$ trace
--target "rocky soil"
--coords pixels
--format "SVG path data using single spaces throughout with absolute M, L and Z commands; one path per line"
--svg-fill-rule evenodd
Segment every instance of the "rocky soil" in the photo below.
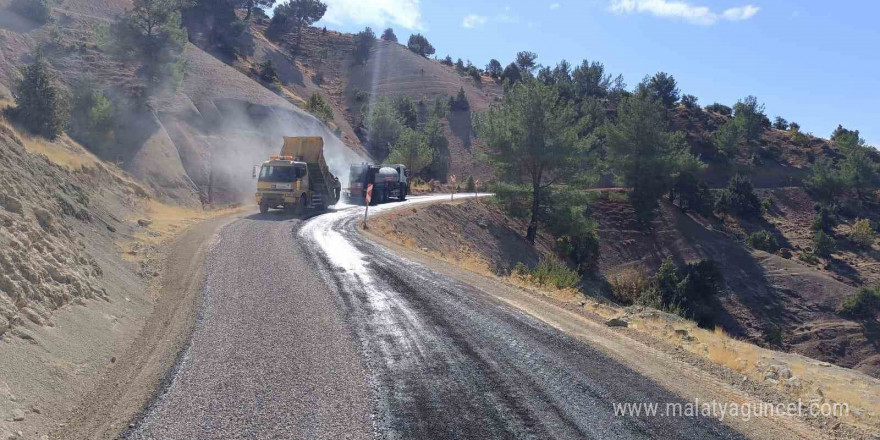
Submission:
M 71 303 L 91 299 L 108 300 L 106 291 L 99 282 L 103 276 L 103 270 L 93 257 L 86 251 L 85 236 L 69 225 L 73 222 L 88 225 L 96 221 L 89 210 L 90 194 L 85 185 L 93 178 L 101 180 L 98 174 L 109 172 L 97 168 L 75 172 L 53 164 L 46 157 L 38 157 L 28 153 L 21 140 L 6 125 L 0 125 L 0 204 L 0 294 L 0 336 L 26 319 L 38 325 L 51 325 L 52 311 Z

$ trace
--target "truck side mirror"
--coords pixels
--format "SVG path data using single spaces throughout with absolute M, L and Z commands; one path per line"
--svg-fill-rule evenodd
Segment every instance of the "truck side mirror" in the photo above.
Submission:
M 252 169 L 252 178 L 256 178 L 258 174 L 257 168 L 258 168 L 257 166 L 253 166 Z

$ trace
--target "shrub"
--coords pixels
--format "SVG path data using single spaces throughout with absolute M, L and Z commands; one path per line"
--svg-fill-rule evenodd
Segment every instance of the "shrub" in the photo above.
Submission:
M 481 74 L 479 70 L 475 68 L 468 69 L 468 73 L 474 81 L 476 83 L 481 83 L 482 79 Z
M 365 102 L 369 101 L 370 95 L 370 93 L 364 90 L 360 89 L 356 89 L 354 93 L 354 98 L 356 102 Z
M 637 301 L 644 292 L 648 291 L 650 284 L 650 278 L 644 272 L 632 267 L 628 267 L 612 275 L 608 279 L 612 295 L 617 301 L 624 305 L 632 305 Z
M 278 79 L 277 72 L 273 65 L 271 60 L 267 60 L 260 64 L 260 68 L 259 73 L 261 80 L 267 83 L 273 83 Z
M 442 65 L 453 66 L 453 64 L 454 64 L 452 59 L 451 56 L 447 55 L 444 59 L 440 61 Z
M 842 316 L 859 319 L 869 319 L 874 317 L 880 310 L 880 289 L 876 289 L 862 288 L 855 294 L 845 299 L 840 306 L 837 311 Z
M 835 199 L 847 191 L 846 184 L 840 172 L 834 166 L 832 160 L 824 157 L 817 159 L 811 168 L 811 175 L 806 181 L 806 185 L 815 195 L 821 199 L 829 202 Z
M 746 178 L 738 174 L 730 180 L 728 187 L 721 192 L 716 203 L 716 209 L 719 211 L 744 217 L 753 216 L 759 216 L 761 212 L 761 206 L 758 197 L 755 195 L 752 183 Z
M 761 201 L 761 211 L 762 215 L 768 215 L 772 211 L 773 205 L 773 200 L 769 198 Z
M 728 116 L 732 115 L 732 108 L 728 106 L 718 103 L 714 103 L 710 105 L 705 107 L 705 110 L 715 112 L 723 115 Z
M 717 150 L 726 157 L 731 158 L 736 155 L 740 135 L 739 126 L 733 121 L 728 121 L 712 134 L 713 143 Z
M 90 80 L 85 80 L 78 83 L 75 87 L 73 93 L 71 118 L 69 132 L 72 137 L 88 147 L 92 151 L 99 155 L 104 156 L 107 151 L 114 143 L 115 113 L 112 104 L 102 91 L 96 88 Z
M 398 42 L 397 36 L 395 34 L 392 28 L 387 28 L 383 33 L 381 37 L 381 39 L 385 41 Z
M 450 99 L 442 95 L 435 97 L 434 103 L 431 110 L 432 116 L 438 118 L 445 118 L 449 111 L 449 107 Z
M 816 255 L 824 257 L 828 257 L 835 251 L 836 243 L 833 237 L 820 230 L 815 233 L 812 240 L 813 250 Z
M 580 277 L 577 272 L 569 268 L 566 264 L 559 260 L 551 257 L 542 259 L 537 268 L 531 271 L 530 276 L 532 280 L 543 286 L 552 286 L 561 289 L 574 288 L 580 282 Z
M 706 183 L 702 180 L 698 180 L 694 174 L 690 172 L 681 172 L 675 179 L 672 190 L 670 193 L 670 201 L 674 202 L 676 197 L 679 199 L 679 206 L 683 211 L 692 210 L 703 215 L 707 216 L 711 215 L 715 202 L 714 196 Z
M 869 248 L 873 245 L 876 235 L 868 219 L 857 219 L 855 222 L 850 233 L 850 239 L 859 246 Z
M 333 119 L 333 115 L 332 106 L 324 100 L 323 96 L 316 92 L 310 96 L 310 97 L 307 103 L 307 110 L 325 122 L 329 120 Z
M 813 220 L 811 228 L 812 231 L 823 231 L 830 234 L 833 233 L 833 229 L 839 222 L 837 215 L 837 205 L 817 204 L 814 207 L 817 213 Z
M 23 71 L 23 77 L 18 81 L 13 90 L 13 96 L 17 105 L 9 111 L 9 116 L 20 122 L 30 131 L 48 138 L 53 139 L 61 134 L 68 121 L 69 115 L 69 104 L 64 94 L 53 83 L 53 78 L 42 58 L 42 54 L 38 52 L 34 63 L 25 67 Z
M 778 242 L 773 234 L 765 230 L 760 230 L 762 231 L 755 232 L 749 235 L 747 239 L 747 244 L 753 248 L 771 253 L 775 253 L 780 247 Z
M 711 260 L 705 260 L 695 263 L 690 263 L 681 268 L 677 268 L 672 261 L 671 257 L 667 257 L 650 281 L 650 288 L 640 296 L 638 302 L 644 305 L 673 312 L 685 317 L 693 318 L 702 325 L 711 324 L 714 312 L 709 305 L 709 300 L 717 294 L 722 282 L 722 277 L 719 265 Z
M 777 116 L 774 120 L 773 125 L 772 125 L 774 129 L 781 130 L 788 130 L 789 128 L 789 124 L 787 120 L 780 116 Z
M 476 190 L 475 180 L 474 180 L 473 176 L 468 176 L 467 181 L 466 179 L 465 191 L 468 192 L 475 192 Z
M 48 22 L 51 17 L 51 8 L 48 0 L 12 0 L 9 6 L 11 10 L 26 18 L 41 24 Z
M 686 108 L 690 109 L 699 108 L 698 104 L 697 106 L 698 98 L 695 96 L 690 94 L 686 94 L 681 97 L 681 102 Z

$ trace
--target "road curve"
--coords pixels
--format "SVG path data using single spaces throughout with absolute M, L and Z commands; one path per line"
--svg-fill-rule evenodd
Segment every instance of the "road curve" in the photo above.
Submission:
M 326 214 L 301 222 L 273 214 L 246 218 L 226 227 L 209 257 L 203 309 L 191 343 L 168 389 L 157 399 L 128 438 L 186 439 L 233 438 L 480 438 L 697 439 L 742 438 L 738 433 L 712 419 L 675 417 L 615 417 L 611 402 L 681 402 L 679 398 L 600 352 L 477 289 L 403 259 L 362 237 L 355 229 L 364 215 L 361 207 Z M 414 197 L 403 205 L 433 201 L 439 197 Z M 377 213 L 403 204 L 397 203 L 369 209 Z
M 362 208 L 320 216 L 307 222 L 299 229 L 300 244 L 341 301 L 346 322 L 351 323 L 364 354 L 375 401 L 374 412 L 376 434 L 381 438 L 480 438 L 695 439 L 740 438 L 739 434 L 709 418 L 615 417 L 611 402 L 681 402 L 678 398 L 633 371 L 584 344 L 474 288 L 403 259 L 359 235 L 355 229 L 361 221 Z M 396 205 L 383 205 L 370 211 L 392 209 Z M 426 197 L 408 203 L 435 200 L 439 197 Z

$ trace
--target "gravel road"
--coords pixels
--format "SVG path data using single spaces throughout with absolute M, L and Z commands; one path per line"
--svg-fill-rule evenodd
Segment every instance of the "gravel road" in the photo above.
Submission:
M 189 346 L 167 390 L 149 409 L 140 423 L 127 437 L 137 439 L 197 439 L 370 438 L 372 433 L 370 392 L 361 354 L 347 324 L 343 321 L 333 292 L 317 277 L 294 242 L 294 230 L 301 222 L 277 212 L 245 218 L 225 227 L 207 259 L 207 276 L 203 306 Z
M 355 232 L 364 212 L 356 207 L 303 221 L 287 220 L 275 213 L 244 219 L 226 227 L 208 259 L 206 299 L 189 348 L 167 391 L 153 404 L 129 438 L 403 438 L 657 438 L 694 439 L 741 438 L 737 433 L 712 419 L 675 417 L 615 417 L 611 402 L 680 402 L 679 398 L 598 351 L 479 290 L 400 258 Z M 433 197 L 413 197 L 407 204 L 437 200 Z M 370 209 L 374 212 L 401 206 L 397 203 Z

